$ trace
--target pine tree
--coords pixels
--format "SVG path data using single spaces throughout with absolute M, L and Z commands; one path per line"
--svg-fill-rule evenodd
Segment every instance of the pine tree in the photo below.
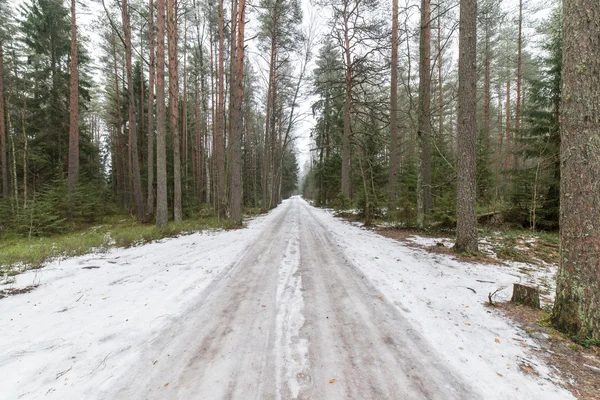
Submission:
M 457 237 L 455 247 L 455 252 L 476 252 L 478 247 L 476 208 L 476 137 L 477 133 L 476 112 L 476 84 L 477 78 L 476 69 L 476 50 L 477 0 L 472 0 L 462 1 L 460 7 L 459 46 L 459 77 L 458 100 L 458 127 L 457 168 Z
M 600 68 L 600 3 L 595 0 L 563 0 L 563 51 L 562 74 L 561 133 L 560 263 L 557 279 L 556 298 L 553 311 L 552 321 L 559 330 L 582 339 L 600 340 L 600 260 L 600 186 L 600 124 Z

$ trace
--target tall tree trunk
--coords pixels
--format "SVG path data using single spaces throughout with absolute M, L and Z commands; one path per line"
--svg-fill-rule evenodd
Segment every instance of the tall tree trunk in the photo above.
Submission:
M 441 13 L 442 11 L 440 5 L 438 5 L 437 20 L 437 56 L 438 78 L 438 104 L 439 122 L 438 131 L 439 141 L 443 143 L 444 112 L 444 100 L 443 77 L 443 67 L 442 50 L 442 46 L 441 39 L 442 41 L 441 22 Z
M 116 170 L 117 180 L 117 191 L 121 209 L 125 208 L 126 200 L 125 178 L 124 168 L 125 146 L 123 142 L 121 107 L 121 99 L 118 68 L 117 63 L 117 56 L 115 39 L 114 35 L 112 39 L 113 61 L 113 68 L 115 83 L 115 90 L 117 114 L 117 119 L 116 123 L 117 127 L 116 136 L 116 158 L 113 162 L 113 166 Z
M 349 0 L 344 1 L 343 19 L 344 53 L 346 67 L 345 74 L 345 91 L 344 114 L 344 125 L 342 147 L 342 168 L 341 191 L 343 196 L 350 199 L 351 193 L 350 173 L 351 171 L 351 151 L 350 147 L 351 125 L 352 92 L 353 78 L 353 73 L 350 42 L 350 12 L 349 8 L 353 6 Z
M 484 82 L 484 134 L 486 138 L 490 138 L 491 134 L 491 120 L 490 116 L 491 102 L 491 60 L 489 37 L 489 30 L 488 23 L 486 20 L 485 35 L 485 39 Z
M 23 210 L 27 209 L 28 193 L 28 137 L 26 132 L 25 123 L 25 118 L 27 106 L 26 101 L 27 97 L 24 95 L 23 102 L 23 108 L 21 114 L 21 124 L 23 139 Z
M 556 327 L 568 334 L 583 339 L 591 338 L 600 342 L 600 162 L 600 85 L 600 6 L 598 0 L 563 0 L 563 33 L 561 139 L 560 240 L 560 265 L 557 277 L 557 288 L 552 320 Z
M 266 115 L 265 122 L 265 133 L 264 150 L 262 170 L 262 209 L 265 210 L 269 209 L 270 193 L 270 181 L 269 176 L 273 173 L 272 164 L 275 158 L 273 142 L 274 138 L 274 125 L 272 122 L 274 114 L 273 110 L 275 106 L 274 101 L 275 94 L 276 76 L 277 44 L 277 30 L 274 27 L 271 34 L 271 43 L 269 67 L 269 75 L 267 93 Z M 274 6 L 273 15 L 273 27 L 277 26 L 278 16 L 278 2 L 276 1 Z
M 397 97 L 398 86 L 397 82 L 398 68 L 398 0 L 392 0 L 392 41 L 391 62 L 390 103 L 390 153 L 389 160 L 388 205 L 389 211 L 395 211 L 396 207 L 398 186 L 397 181 L 399 149 L 398 146 L 398 125 L 397 116 L 398 112 Z M 322 159 L 322 150 L 320 158 Z
M 431 71 L 430 46 L 430 0 L 421 0 L 421 21 L 420 25 L 421 29 L 419 50 L 420 56 L 419 81 L 418 135 L 419 153 L 417 176 L 417 225 L 422 228 L 425 222 L 425 215 L 428 214 L 431 207 L 431 134 L 430 111 Z
M 188 118 L 187 114 L 188 112 L 187 95 L 188 97 L 187 88 L 187 19 L 184 15 L 184 31 L 183 54 L 183 89 L 182 122 L 183 126 L 182 128 L 183 140 L 182 147 L 184 163 L 184 174 L 183 174 L 186 192 L 188 189 L 187 181 L 188 175 L 188 165 L 189 161 L 188 156 Z
M 457 178 L 457 237 L 455 247 L 455 252 L 477 252 L 478 246 L 476 208 L 476 138 L 477 134 L 476 113 L 476 83 L 477 79 L 476 56 L 476 42 L 477 4 L 476 0 L 463 0 L 460 5 L 459 52 L 458 115 Z
M 138 153 L 137 130 L 137 123 L 135 109 L 135 102 L 134 87 L 132 69 L 132 56 L 131 33 L 127 0 L 122 0 L 122 18 L 126 57 L 126 68 L 128 92 L 129 128 L 129 134 L 131 146 L 131 166 L 133 174 L 133 186 L 134 198 L 136 205 L 136 212 L 137 222 L 144 222 L 144 204 L 142 192 Z
M 71 53 L 70 76 L 70 119 L 69 140 L 68 163 L 68 196 L 69 220 L 73 221 L 73 214 L 74 210 L 73 197 L 78 182 L 79 168 L 79 117 L 78 102 L 79 98 L 78 89 L 78 54 L 77 49 L 78 45 L 77 36 L 76 13 L 76 0 L 71 0 Z
M 231 215 L 234 225 L 242 225 L 242 215 L 241 211 L 242 201 L 242 143 L 243 125 L 242 106 L 244 91 L 244 51 L 245 29 L 245 0 L 239 0 L 237 28 L 237 44 L 235 62 L 235 88 L 234 101 L 232 106 L 231 154 L 231 174 L 232 178 L 231 187 Z
M 147 151 L 147 199 L 146 211 L 149 216 L 154 215 L 154 135 L 154 122 L 155 64 L 154 35 L 154 7 L 153 0 L 149 0 L 148 36 L 149 48 L 149 79 L 148 110 L 147 133 L 148 138 L 147 143 L 148 148 Z
M 9 135 L 11 143 L 12 168 L 12 172 L 14 199 L 14 211 L 17 211 L 19 208 L 19 194 L 17 172 L 16 150 L 15 139 L 15 134 L 12 129 L 11 123 L 10 112 L 6 113 L 7 123 L 7 131 Z M 10 101 L 6 102 L 10 104 Z M 10 100 L 10 95 L 8 99 Z
M 178 42 L 177 13 L 177 0 L 167 0 L 167 19 L 169 70 L 169 102 L 170 122 L 169 127 L 171 132 L 173 143 L 173 168 L 174 190 L 174 219 L 175 223 L 181 223 L 182 219 L 182 199 L 181 182 L 180 137 L 178 121 L 179 109 L 179 90 L 177 50 Z
M 165 4 L 164 0 L 157 0 L 157 45 L 156 66 L 157 64 L 156 85 L 157 131 L 157 156 L 156 160 L 157 168 L 157 194 L 156 217 L 156 223 L 158 227 L 165 227 L 168 223 L 167 179 L 166 140 L 166 116 L 165 93 Z
M 504 160 L 505 182 L 505 186 L 504 195 L 506 199 L 509 195 L 510 187 L 510 180 L 511 176 L 509 172 L 509 162 L 511 150 L 511 133 L 510 131 L 511 127 L 510 120 L 510 79 L 507 79 L 506 84 L 506 94 L 505 117 L 505 151 Z
M 6 134 L 6 126 L 5 115 L 6 113 L 4 96 L 3 75 L 3 47 L 4 43 L 0 41 L 0 158 L 2 182 L 2 193 L 4 200 L 9 198 L 8 172 Z
M 218 88 L 217 99 L 216 124 L 214 146 L 214 151 L 216 166 L 216 206 L 219 217 L 224 218 L 226 215 L 226 186 L 224 144 L 224 136 L 225 132 L 224 125 L 224 99 L 225 95 L 224 88 L 225 79 L 224 72 L 224 13 L 223 0 L 219 0 L 219 10 L 218 25 L 219 45 L 218 72 L 217 80 Z
M 517 72 L 516 99 L 515 129 L 514 131 L 513 150 L 513 171 L 518 170 L 518 153 L 516 148 L 519 144 L 518 140 L 515 140 L 520 137 L 521 119 L 521 110 L 522 105 L 521 101 L 522 95 L 522 50 L 523 42 L 522 33 L 523 11 L 523 1 L 519 0 L 518 35 L 518 49 Z

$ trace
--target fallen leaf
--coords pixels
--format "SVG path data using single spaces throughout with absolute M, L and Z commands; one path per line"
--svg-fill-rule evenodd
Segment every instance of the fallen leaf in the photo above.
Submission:
M 162 386 L 165 387 L 166 387 L 170 384 L 168 383 L 166 383 Z
M 497 338 L 495 338 L 495 342 L 498 343 L 500 343 L 500 340 Z
M 156 364 L 158 360 L 154 360 L 152 363 L 154 366 Z
M 336 381 L 336 379 L 332 379 L 328 382 L 331 384 L 335 383 Z
M 381 296 L 376 297 L 381 301 L 383 301 L 383 297 Z
M 503 377 L 503 374 L 502 374 L 498 372 L 497 373 L 498 376 Z

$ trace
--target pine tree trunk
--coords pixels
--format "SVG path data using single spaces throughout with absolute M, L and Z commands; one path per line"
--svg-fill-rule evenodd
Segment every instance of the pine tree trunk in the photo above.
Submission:
M 218 70 L 217 83 L 218 87 L 217 98 L 216 123 L 214 146 L 214 151 L 216 166 L 216 202 L 217 212 L 220 218 L 226 217 L 226 186 L 224 144 L 225 127 L 224 124 L 224 100 L 225 96 L 224 87 L 225 80 L 224 69 L 224 13 L 223 0 L 219 0 L 218 32 L 219 38 L 218 46 L 219 46 Z
M 560 246 L 560 265 L 557 277 L 557 288 L 552 320 L 556 327 L 568 334 L 582 339 L 591 338 L 600 341 L 600 162 L 600 82 L 600 3 L 596 0 L 563 0 L 563 45 L 561 131 Z
M 430 0 L 421 0 L 421 6 L 420 41 L 419 50 L 420 56 L 419 79 L 418 134 L 419 155 L 417 173 L 417 224 L 421 229 L 425 223 L 425 215 L 428 214 L 431 207 L 431 135 L 430 112 L 431 70 L 430 47 Z
M 265 124 L 265 130 L 264 151 L 262 163 L 262 207 L 263 211 L 269 210 L 270 192 L 269 188 L 270 184 L 269 176 L 273 173 L 272 163 L 275 158 L 274 149 L 272 145 L 274 132 L 274 124 L 272 124 L 274 103 L 274 89 L 276 82 L 276 73 L 277 45 L 277 30 L 272 28 L 271 36 L 269 70 L 269 76 L 267 92 L 267 98 Z M 278 19 L 278 2 L 275 2 L 273 13 L 273 21 L 272 26 L 276 28 Z
M 523 1 L 519 0 L 518 38 L 518 49 L 517 72 L 516 99 L 515 127 L 513 145 L 513 164 L 512 169 L 516 172 L 518 168 L 518 154 L 516 149 L 519 144 L 517 139 L 520 135 L 521 121 L 521 110 L 522 104 L 521 100 L 522 96 L 522 48 L 523 44 L 522 33 L 523 11 Z
M 395 211 L 396 207 L 398 186 L 397 182 L 398 166 L 398 124 L 397 117 L 398 111 L 397 98 L 398 52 L 398 0 L 392 0 L 392 49 L 391 53 L 390 110 L 390 145 L 388 195 L 388 207 L 389 211 Z M 322 150 L 321 152 L 321 166 L 322 164 Z
M 29 142 L 25 126 L 25 118 L 27 106 L 26 103 L 27 96 L 24 96 L 23 101 L 23 108 L 21 114 L 21 124 L 23 139 L 23 210 L 27 209 L 28 183 L 28 142 Z
M 174 190 L 174 219 L 175 223 L 181 223 L 182 219 L 182 202 L 181 179 L 181 160 L 180 135 L 178 122 L 179 110 L 179 89 L 177 52 L 178 40 L 177 15 L 177 0 L 167 0 L 167 19 L 169 70 L 169 107 L 170 119 L 169 128 L 172 136 L 173 144 L 173 168 Z
M 69 218 L 72 222 L 74 209 L 73 198 L 78 180 L 79 170 L 79 119 L 78 102 L 79 98 L 78 89 L 78 64 L 77 41 L 76 8 L 76 0 L 71 0 L 71 54 L 70 77 L 70 119 L 69 140 L 68 163 L 68 174 Z
M 347 198 L 351 198 L 351 184 L 350 180 L 351 164 L 350 138 L 351 132 L 351 119 L 352 97 L 353 72 L 351 55 L 350 38 L 350 9 L 353 6 L 349 0 L 344 0 L 343 21 L 344 49 L 345 65 L 345 91 L 344 114 L 344 125 L 342 147 L 342 170 L 341 189 L 342 195 Z
M 8 171 L 7 154 L 6 131 L 6 124 L 5 117 L 6 111 L 5 107 L 3 73 L 3 47 L 4 43 L 0 41 L 0 158 L 2 182 L 2 194 L 4 199 L 9 199 Z
M 154 215 L 154 135 L 154 122 L 155 64 L 154 35 L 154 7 L 153 0 L 149 0 L 148 36 L 149 48 L 149 79 L 148 110 L 147 133 L 148 138 L 147 143 L 147 173 L 148 177 L 147 182 L 147 200 L 146 211 L 149 216 Z
M 508 198 L 510 189 L 509 159 L 511 151 L 511 135 L 510 128 L 511 130 L 510 119 L 510 79 L 507 79 L 506 84 L 506 95 L 505 118 L 505 151 L 504 160 L 505 182 L 505 187 L 504 194 L 505 198 Z
M 115 90 L 117 114 L 117 119 L 116 123 L 117 127 L 116 136 L 116 157 L 113 161 L 113 165 L 116 170 L 117 180 L 117 192 L 121 209 L 124 209 L 126 204 L 126 192 L 124 178 L 124 160 L 125 146 L 123 142 L 121 107 L 121 97 L 120 90 L 116 48 L 115 38 L 114 35 L 112 39 L 113 61 L 113 70 L 115 82 Z
M 242 201 L 242 147 L 243 119 L 242 110 L 242 106 L 244 91 L 244 51 L 245 29 L 245 0 L 239 0 L 237 28 L 238 32 L 235 62 L 235 86 L 234 101 L 232 105 L 231 155 L 231 174 L 232 178 L 231 189 L 231 217 L 235 225 L 242 225 L 242 215 L 241 211 Z
M 168 223 L 167 179 L 166 140 L 166 116 L 165 93 L 165 6 L 164 0 L 157 0 L 157 31 L 156 78 L 157 140 L 157 156 L 156 160 L 157 174 L 157 193 L 156 216 L 156 223 L 158 227 L 165 227 Z
M 134 198 L 136 205 L 136 212 L 137 222 L 144 222 L 144 204 L 142 192 L 138 153 L 137 130 L 137 122 L 135 110 L 135 102 L 134 87 L 132 69 L 132 56 L 131 33 L 127 0 L 122 0 L 122 8 L 123 30 L 125 43 L 126 59 L 126 69 L 128 90 L 129 128 L 129 133 L 131 149 L 131 167 L 133 174 L 133 186 Z
M 439 119 L 438 134 L 440 143 L 444 142 L 443 138 L 444 116 L 444 99 L 443 76 L 443 67 L 442 50 L 442 46 L 441 39 L 442 41 L 441 22 L 441 8 L 438 4 L 438 8 L 437 23 L 438 24 L 437 31 L 437 56 L 438 78 L 438 95 Z
M 183 172 L 186 194 L 188 190 L 188 166 L 189 162 L 188 151 L 189 146 L 188 139 L 188 106 L 187 99 L 188 95 L 187 90 L 187 19 L 184 15 L 184 22 L 183 63 L 183 89 L 182 122 L 183 126 L 182 129 L 183 139 L 182 143 L 183 161 L 184 167 Z
M 476 252 L 478 248 L 476 208 L 476 137 L 477 133 L 476 114 L 476 87 L 477 79 L 476 56 L 476 41 L 477 5 L 476 0 L 463 0 L 460 5 L 459 50 L 458 81 L 458 135 L 457 158 L 457 237 L 455 247 L 455 252 Z

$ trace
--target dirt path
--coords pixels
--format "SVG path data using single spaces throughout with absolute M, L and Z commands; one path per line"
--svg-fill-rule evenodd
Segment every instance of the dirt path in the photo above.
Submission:
M 310 398 L 315 399 L 390 399 L 465 399 L 474 398 L 467 385 L 446 369 L 419 334 L 347 260 L 321 224 L 315 219 L 306 203 L 297 199 L 286 203 L 285 208 L 264 230 L 258 241 L 249 245 L 241 259 L 199 297 L 196 305 L 170 324 L 144 347 L 137 365 L 141 366 L 122 388 L 105 392 L 101 397 L 139 398 L 266 399 Z

